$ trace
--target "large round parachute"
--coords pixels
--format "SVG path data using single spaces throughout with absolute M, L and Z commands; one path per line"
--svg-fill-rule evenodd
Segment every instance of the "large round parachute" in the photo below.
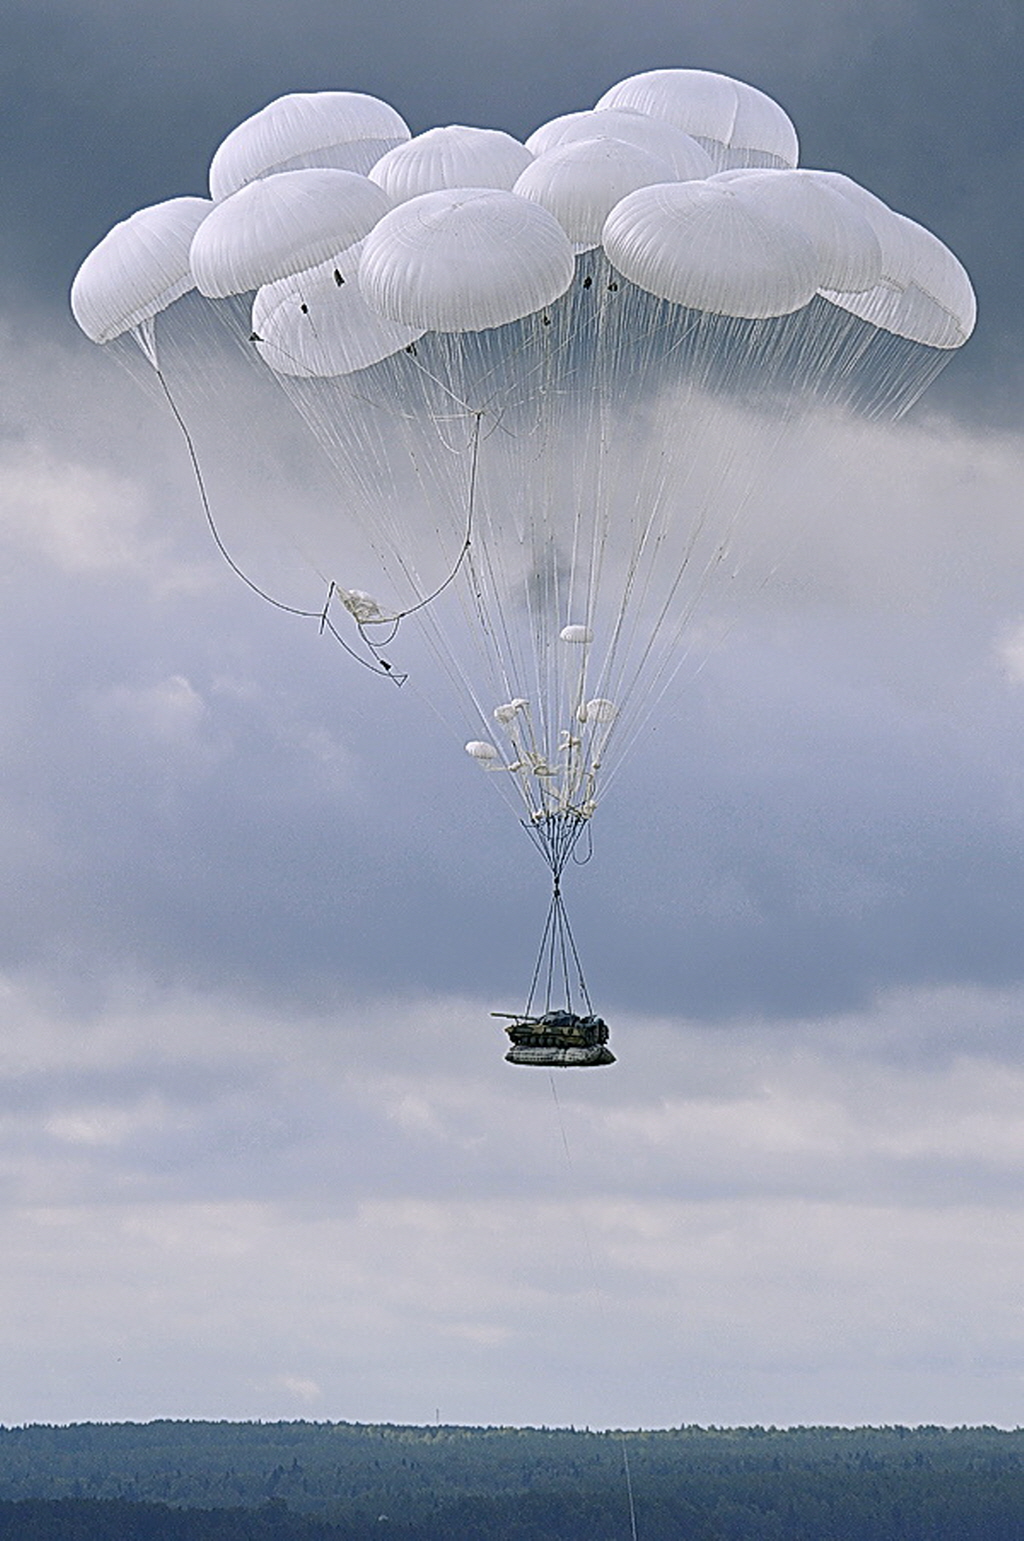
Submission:
M 660 69 L 618 83 L 590 110 L 562 114 L 521 142 L 498 130 L 446 125 L 411 138 L 395 109 L 354 92 L 284 97 L 236 129 L 212 157 L 209 200 L 178 197 L 118 224 L 82 265 L 71 294 L 75 317 L 94 341 L 134 337 L 171 393 L 162 340 L 187 305 L 191 358 L 204 369 L 203 334 L 223 309 L 259 369 L 269 369 L 327 455 L 343 494 L 338 503 L 363 532 L 375 571 L 349 574 L 330 519 L 301 534 L 331 585 L 315 606 L 335 633 L 394 679 L 404 626 L 420 626 L 467 715 L 469 756 L 509 795 L 554 873 L 554 897 L 534 990 L 570 994 L 577 963 L 560 898 L 559 877 L 622 758 L 727 590 L 742 593 L 748 562 L 771 549 L 770 509 L 802 443 L 852 414 L 892 420 L 908 409 L 972 330 L 976 308 L 967 274 L 942 241 L 837 171 L 799 168 L 797 135 L 783 108 L 752 87 L 699 69 Z M 519 1021 L 511 1056 L 547 1063 L 606 1063 L 605 1042 L 533 1042 Z

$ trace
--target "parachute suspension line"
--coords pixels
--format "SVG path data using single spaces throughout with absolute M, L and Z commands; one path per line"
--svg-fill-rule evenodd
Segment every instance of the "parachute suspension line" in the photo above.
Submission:
M 282 376 L 281 384 L 317 438 L 326 439 L 328 458 L 352 480 L 354 511 L 373 509 L 372 523 L 365 514 L 360 521 L 384 570 L 392 577 L 398 575 L 412 590 L 417 605 L 424 593 L 406 548 L 407 536 L 388 514 L 391 506 L 409 506 L 409 491 L 400 491 L 381 425 L 391 425 L 401 434 L 402 462 L 412 473 L 420 496 L 429 504 L 438 490 L 425 473 L 421 453 L 425 447 L 411 430 L 420 417 L 363 390 L 352 390 L 347 380 L 341 403 L 337 397 L 338 381 L 301 382 L 302 390 Z M 423 636 L 433 657 L 458 692 L 468 694 L 482 716 L 485 707 L 477 699 L 470 673 L 456 656 L 429 607 L 422 611 Z M 362 444 L 364 469 L 353 455 L 353 447 L 339 430 L 345 419 L 345 403 L 355 401 L 369 410 L 362 424 L 369 436 Z M 433 373 L 417 362 L 413 378 L 438 390 L 446 389 Z M 460 526 L 463 539 L 474 534 L 476 492 L 475 483 L 468 514 Z M 363 642 L 374 651 L 390 644 L 393 630 L 384 639 L 364 633 Z M 468 437 L 460 455 L 481 444 L 488 435 L 483 431 Z M 435 423 L 436 415 L 426 398 L 422 405 L 426 418 Z M 462 496 L 450 506 L 463 508 Z M 391 382 L 397 391 L 399 376 L 395 374 Z M 450 449 L 439 430 L 438 441 Z M 408 364 L 409 354 L 402 353 L 402 364 Z M 460 551 L 461 563 L 467 562 L 465 551 Z M 464 422 L 467 409 L 458 415 Z M 397 361 L 388 360 L 393 371 Z M 383 616 L 381 625 L 391 618 Z
M 551 869 L 553 881 L 552 893 L 524 1014 L 527 1018 L 535 1013 L 535 1004 L 540 1005 L 538 992 L 543 984 L 543 1012 L 550 1011 L 556 988 L 564 992 L 564 1008 L 572 1011 L 574 998 L 580 999 L 585 1006 L 587 1015 L 593 1015 L 593 1008 L 561 890 L 561 879 L 564 869 L 589 821 L 574 811 L 547 815 L 542 821 L 522 822 Z
M 467 413 L 474 414 L 475 410 L 466 399 L 433 371 L 424 365 L 417 354 L 411 353 L 406 349 L 406 355 L 421 375 L 432 382 L 460 411 L 452 416 L 456 420 L 459 415 Z
M 479 696 L 469 663 L 460 657 L 445 632 L 446 600 L 454 601 L 467 619 L 466 631 L 482 664 L 501 651 L 489 638 L 494 618 L 483 601 L 477 562 L 488 572 L 486 542 L 481 543 L 482 520 L 487 512 L 482 501 L 485 442 L 507 434 L 494 413 L 480 403 L 472 378 L 467 383 L 458 358 L 471 345 L 461 338 L 439 365 L 421 349 L 419 357 L 404 352 L 383 362 L 377 371 L 379 389 L 355 388 L 350 380 L 293 380 L 283 375 L 279 382 L 312 431 L 325 444 L 328 457 L 351 487 L 351 506 L 385 572 L 406 590 L 393 606 L 376 616 L 353 616 L 364 646 L 376 656 L 393 641 L 397 621 L 416 610 L 426 647 L 457 693 L 470 698 L 480 719 L 488 721 L 496 687 Z M 451 543 L 440 583 L 420 583 L 406 525 L 395 514 L 413 506 L 415 500 L 444 514 L 436 533 Z M 357 438 L 346 432 L 349 405 L 361 412 Z M 516 693 L 509 679 L 497 687 L 506 697 Z M 398 437 L 400 455 L 388 443 L 392 430 Z M 336 623 L 344 636 L 350 623 L 336 616 Z M 414 391 L 418 407 L 402 395 Z M 452 425 L 458 422 L 462 431 L 453 437 Z M 436 710 L 429 693 L 422 698 Z
M 454 564 L 446 577 L 431 593 L 407 608 L 390 615 L 378 622 L 360 622 L 359 627 L 361 634 L 367 625 L 395 623 L 387 641 L 392 640 L 397 633 L 400 622 L 408 616 L 416 613 L 430 604 L 444 592 L 455 580 L 463 564 L 468 558 L 472 542 L 479 459 L 480 440 L 483 411 L 478 409 L 474 414 L 475 419 L 471 442 L 471 453 L 467 501 L 467 513 L 464 540 Z
M 613 699 L 628 699 L 654 647 L 672 599 L 666 600 L 651 629 L 648 642 L 627 683 L 625 672 L 636 640 L 639 621 L 647 603 L 656 569 L 654 559 L 664 540 L 669 509 L 667 469 L 654 466 L 645 474 L 637 511 L 647 504 L 631 552 L 622 598 L 612 632 L 606 663 L 607 688 Z M 700 317 L 682 317 L 679 326 L 673 308 L 661 301 L 653 315 L 646 314 L 647 302 L 633 295 L 630 321 L 639 328 L 646 345 L 646 356 L 651 359 L 656 340 L 676 328 L 678 334 L 665 351 L 660 365 L 685 344 L 698 371 L 686 388 L 686 406 L 689 413 L 706 380 L 707 359 L 702 359 L 707 343 Z M 707 507 L 702 498 L 694 510 L 671 596 L 686 576 L 705 529 Z M 719 558 L 715 555 L 705 558 L 688 605 L 695 607 Z M 618 726 L 617 736 L 621 739 L 626 729 L 625 718 Z M 722 474 L 726 471 L 729 457 L 726 451 Z
M 242 582 L 259 597 L 280 610 L 305 618 L 316 618 L 319 612 L 305 610 L 285 604 L 272 596 L 253 581 L 238 565 L 226 547 L 213 516 L 211 505 L 193 437 L 171 392 L 162 370 L 158 366 L 156 374 L 166 399 L 185 441 L 205 518 L 217 549 L 229 567 Z
M 883 356 L 859 321 L 829 307 L 814 317 L 813 345 L 798 337 L 788 322 L 778 325 L 776 336 L 763 339 L 763 369 L 767 394 L 792 377 L 796 395 L 782 407 L 773 430 L 760 432 L 760 461 L 777 473 L 797 464 L 797 452 L 815 424 L 810 409 L 845 409 L 858 404 L 868 418 L 898 418 L 923 387 L 921 381 L 905 383 L 890 339 Z M 756 505 L 757 467 L 723 455 L 719 460 L 721 480 L 732 477 L 736 490 L 731 516 L 713 552 L 703 557 L 690 580 L 691 586 L 671 625 L 667 625 L 669 610 L 675 605 L 684 574 L 680 567 L 651 629 L 646 645 L 633 660 L 620 685 L 606 687 L 615 698 L 633 700 L 633 690 L 641 673 L 648 679 L 643 695 L 617 725 L 619 762 L 653 717 L 666 690 L 691 653 L 688 629 L 717 569 L 730 558 L 734 535 L 742 532 Z M 885 365 L 884 394 L 870 411 L 856 393 L 864 387 L 860 371 L 872 346 Z M 785 532 L 785 541 L 774 561 L 755 583 L 763 590 L 803 536 L 797 528 Z M 815 371 L 824 361 L 832 373 L 827 390 L 814 391 Z M 742 363 L 722 373 L 722 384 L 743 388 Z M 716 647 L 731 633 L 737 619 L 717 617 Z M 733 353 L 743 323 L 733 322 L 726 336 Z M 618 775 L 618 765 L 605 781 L 605 792 Z M 927 378 L 937 371 L 932 360 Z
M 373 663 L 361 656 L 341 637 L 326 614 L 335 586 L 331 583 L 324 607 L 318 611 L 292 606 L 272 596 L 247 575 L 233 557 L 224 542 L 214 517 L 206 483 L 193 436 L 175 399 L 159 364 L 155 364 L 155 373 L 167 403 L 184 439 L 205 519 L 217 549 L 232 572 L 257 596 L 278 610 L 301 618 L 319 620 L 321 633 L 326 629 L 347 654 L 362 666 L 401 685 L 407 676 L 393 673 L 390 664 L 375 654 Z
M 586 854 L 581 857 L 576 854 L 575 848 L 571 854 L 571 858 L 574 864 L 580 866 L 587 865 L 591 860 L 594 854 L 592 826 L 588 820 L 586 831 Z
M 398 634 L 401 623 L 407 617 L 425 609 L 454 583 L 463 565 L 468 561 L 473 538 L 483 411 L 473 412 L 474 424 L 470 442 L 470 463 L 468 483 L 466 520 L 463 540 L 454 564 L 442 582 L 430 593 L 406 608 L 378 618 L 355 619 L 360 638 L 373 658 L 374 664 L 400 686 L 407 681 L 408 673 L 395 674 L 390 663 L 382 656 L 381 649 L 390 645 Z M 340 636 L 328 614 L 330 603 L 338 587 L 332 580 L 326 602 L 320 617 L 320 630 L 328 629 L 340 642 Z M 388 627 L 386 637 L 375 636 L 374 631 L 380 627 Z
M 332 620 L 321 615 L 322 627 L 326 628 L 342 648 L 365 667 L 388 678 L 398 687 L 404 686 L 409 677 L 407 672 L 394 671 L 389 661 L 384 658 L 370 639 L 363 637 L 373 661 L 363 658 L 344 640 Z
M 437 403 L 424 402 L 436 435 L 435 448 L 468 460 L 465 500 L 466 511 L 462 544 L 456 562 L 445 581 L 429 596 L 402 614 L 421 608 L 451 584 L 479 662 L 488 671 L 501 649 L 494 640 L 493 627 L 504 623 L 499 605 L 489 615 L 483 592 L 494 583 L 487 540 L 478 538 L 481 521 L 486 536 L 486 507 L 479 504 L 482 446 L 500 430 L 507 433 L 500 420 L 501 412 L 490 413 L 487 404 L 470 407 L 469 402 L 476 397 L 476 378 L 468 380 L 463 354 L 472 344 L 461 338 L 447 349 L 447 354 L 436 369 L 430 369 L 418 359 L 413 360 L 422 385 L 431 384 L 448 400 L 455 402 L 472 418 L 473 427 L 465 445 L 455 446 L 446 428 L 450 419 L 440 417 Z M 473 704 L 479 717 L 486 725 L 490 715 L 471 678 L 472 670 L 457 656 L 444 636 L 444 626 L 436 622 L 430 608 L 425 608 L 422 617 L 434 656 Z M 514 693 L 509 677 L 491 683 L 491 701 L 498 690 L 507 696 Z M 463 568 L 467 579 L 455 586 L 454 579 Z M 429 502 L 431 492 L 425 483 L 423 493 Z M 413 464 L 418 466 L 418 455 L 412 455 Z
M 640 619 L 655 600 L 656 562 L 669 533 L 668 520 L 672 510 L 667 474 L 654 463 L 649 465 L 638 504 L 645 510 L 626 576 L 625 591 L 604 665 L 603 687 L 613 699 L 631 703 L 615 725 L 620 760 L 651 718 L 669 682 L 687 658 L 691 646 L 678 647 L 688 637 L 690 623 L 722 564 L 730 557 L 733 538 L 748 513 L 753 488 L 749 469 L 738 463 L 734 448 L 726 438 L 717 451 L 718 481 L 736 486 L 736 503 L 723 533 L 710 545 L 707 492 L 698 485 L 688 492 L 687 538 L 670 569 L 675 575 L 652 615 L 645 644 L 639 634 Z M 685 389 L 685 413 L 701 412 L 706 391 L 714 388 L 714 341 L 721 332 L 734 352 L 744 336 L 740 323 L 692 317 L 681 315 L 675 337 L 668 338 L 661 364 L 685 348 L 692 371 Z M 762 455 L 771 460 L 792 414 L 788 413 L 773 435 L 763 433 Z M 734 364 L 722 374 L 720 384 L 742 385 L 741 368 Z M 661 323 L 671 320 L 671 311 L 664 306 L 659 317 L 645 327 L 645 336 L 653 338 Z M 778 371 L 777 341 L 767 357 L 772 380 Z M 685 599 L 674 625 L 667 624 L 681 588 Z M 634 695 L 641 676 L 647 677 L 646 701 Z

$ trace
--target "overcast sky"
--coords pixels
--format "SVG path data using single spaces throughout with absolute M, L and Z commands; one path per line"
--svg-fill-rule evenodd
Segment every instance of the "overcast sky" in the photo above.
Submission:
M 0 1014 L 0 1423 L 175 1416 L 594 1424 L 1024 1421 L 1024 948 L 1024 546 L 1021 65 L 1024 23 L 1017 0 L 694 0 L 378 3 L 8 0 L 0 26 L 5 221 L 0 244 Z M 835 483 L 776 577 L 695 678 L 682 678 L 596 820 L 594 862 L 571 877 L 570 906 L 596 1004 L 612 1025 L 617 1066 L 557 1078 L 509 1067 L 490 1011 L 520 1004 L 546 904 L 546 874 L 510 814 L 432 711 L 429 674 L 399 694 L 357 668 L 303 624 L 260 605 L 211 549 L 182 444 L 166 409 L 73 327 L 66 290 L 89 246 L 138 205 L 203 188 L 210 153 L 233 124 L 284 91 L 338 86 L 383 94 L 417 130 L 459 120 L 525 133 L 637 70 L 679 63 L 734 73 L 778 97 L 798 125 L 805 163 L 844 170 L 946 239 L 970 269 L 979 293 L 979 330 L 911 418 L 822 448 L 815 476 Z M 266 455 L 213 468 L 235 510 L 315 500 L 327 485 L 281 404 Z

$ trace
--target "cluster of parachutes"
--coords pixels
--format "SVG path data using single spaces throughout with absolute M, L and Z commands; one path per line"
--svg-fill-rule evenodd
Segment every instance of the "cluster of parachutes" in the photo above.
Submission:
M 850 413 L 891 419 L 906 410 L 971 331 L 976 309 L 963 266 L 936 237 L 837 171 L 798 169 L 797 134 L 783 109 L 754 87 L 703 70 L 658 69 L 621 81 L 589 109 L 554 118 L 522 142 L 500 130 L 448 125 L 413 136 L 395 109 L 371 96 L 343 91 L 283 96 L 232 130 L 211 159 L 208 198 L 182 196 L 139 211 L 113 229 L 82 264 L 70 296 L 76 321 L 96 343 L 130 335 L 158 371 L 176 313 L 188 309 L 188 354 L 200 371 L 221 355 L 203 348 L 222 311 L 260 367 L 269 367 L 327 454 L 337 479 L 338 502 L 300 537 L 330 581 L 329 607 L 376 666 L 413 617 L 478 724 L 467 751 L 509 791 L 556 869 L 595 808 L 610 762 L 651 718 L 666 684 L 700 631 L 700 607 L 741 579 L 747 517 L 774 496 L 772 476 L 811 424 L 832 425 Z M 371 574 L 340 572 L 346 520 L 360 527 L 377 564 Z

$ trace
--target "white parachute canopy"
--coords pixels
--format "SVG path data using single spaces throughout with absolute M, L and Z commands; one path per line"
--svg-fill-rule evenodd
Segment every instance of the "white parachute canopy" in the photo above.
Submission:
M 206 199 L 180 196 L 140 210 L 114 227 L 82 263 L 71 288 L 71 309 L 80 327 L 93 342 L 105 343 L 152 319 L 194 286 L 188 258 L 192 240 L 213 206 Z
M 294 93 L 275 100 L 231 131 L 215 152 L 209 169 L 210 197 L 219 202 L 250 182 L 276 172 L 314 167 L 328 167 L 366 173 L 385 152 L 411 137 L 408 127 L 394 107 L 372 96 L 350 91 L 329 91 L 314 93 Z
M 422 194 L 399 206 L 379 222 L 365 242 L 359 269 L 359 284 L 368 303 L 389 321 L 436 332 L 478 332 L 497 328 L 530 315 L 555 301 L 569 287 L 575 270 L 569 241 L 555 218 L 544 209 L 507 191 L 484 188 L 464 188 Z
M 670 168 L 670 180 L 688 180 L 711 175 L 715 168 L 710 155 L 693 137 L 672 124 L 636 111 L 608 109 L 566 114 L 548 122 L 533 132 L 526 141 L 526 148 L 538 157 L 577 141 L 607 138 L 630 144 Z
M 683 307 L 734 317 L 765 318 L 787 315 L 806 306 L 821 286 L 822 263 L 802 226 L 744 196 L 742 189 L 712 181 L 643 187 L 623 199 L 609 215 L 603 230 L 604 247 L 615 269 L 643 290 Z
M 397 111 L 374 98 L 343 91 L 283 97 L 232 131 L 212 159 L 209 200 L 182 197 L 140 212 L 113 230 L 82 265 L 71 295 L 75 318 L 94 341 L 136 335 L 177 401 L 178 381 L 161 348 L 188 306 L 188 345 L 172 356 L 204 378 L 221 363 L 203 339 L 225 317 L 255 366 L 277 382 L 331 461 L 340 496 L 323 519 L 286 509 L 289 532 L 332 585 L 310 610 L 384 675 L 417 627 L 464 708 L 465 746 L 552 850 L 566 850 L 564 831 L 584 822 L 686 656 L 706 650 L 720 617 L 769 571 L 779 552 L 773 537 L 810 446 L 855 415 L 894 419 L 911 405 L 974 326 L 974 296 L 964 269 L 939 239 L 840 173 L 797 167 L 797 133 L 783 109 L 754 87 L 702 70 L 662 68 L 619 82 L 589 111 L 556 116 L 522 143 L 498 129 L 447 125 L 412 137 Z M 367 571 L 349 572 L 338 510 L 361 532 Z
M 578 252 L 598 246 L 606 217 L 625 195 L 641 187 L 675 181 L 671 166 L 633 144 L 610 137 L 570 141 L 538 157 L 515 182 L 514 192 L 545 207 L 556 217 Z
M 509 190 L 532 160 L 531 152 L 512 136 L 497 130 L 451 125 L 430 130 L 389 151 L 372 168 L 370 175 L 395 203 L 429 192 L 452 188 L 483 187 Z
M 275 371 L 283 375 L 328 377 L 353 374 L 414 343 L 424 330 L 386 320 L 366 302 L 358 281 L 359 264 L 364 242 L 359 242 L 326 262 L 261 286 L 255 296 L 251 314 L 252 338 L 260 357 Z
M 324 263 L 363 239 L 391 206 L 386 194 L 366 177 L 339 169 L 314 168 L 277 173 L 245 185 L 212 210 L 193 236 L 189 258 L 194 282 L 201 292 L 214 299 L 244 292 Z
M 713 72 L 691 69 L 658 69 L 631 77 L 610 88 L 597 102 L 597 109 L 629 109 L 677 126 L 705 146 L 719 170 L 739 166 L 794 167 L 798 160 L 799 146 L 795 128 L 785 111 L 774 100 L 750 85 Z
M 822 287 L 839 291 L 862 292 L 882 282 L 882 242 L 870 217 L 825 174 L 807 170 L 786 170 L 770 171 L 742 169 L 721 173 L 712 179 L 714 187 L 727 186 L 739 195 L 747 209 L 762 208 L 769 218 L 782 219 L 792 228 L 800 231 L 812 243 Z

